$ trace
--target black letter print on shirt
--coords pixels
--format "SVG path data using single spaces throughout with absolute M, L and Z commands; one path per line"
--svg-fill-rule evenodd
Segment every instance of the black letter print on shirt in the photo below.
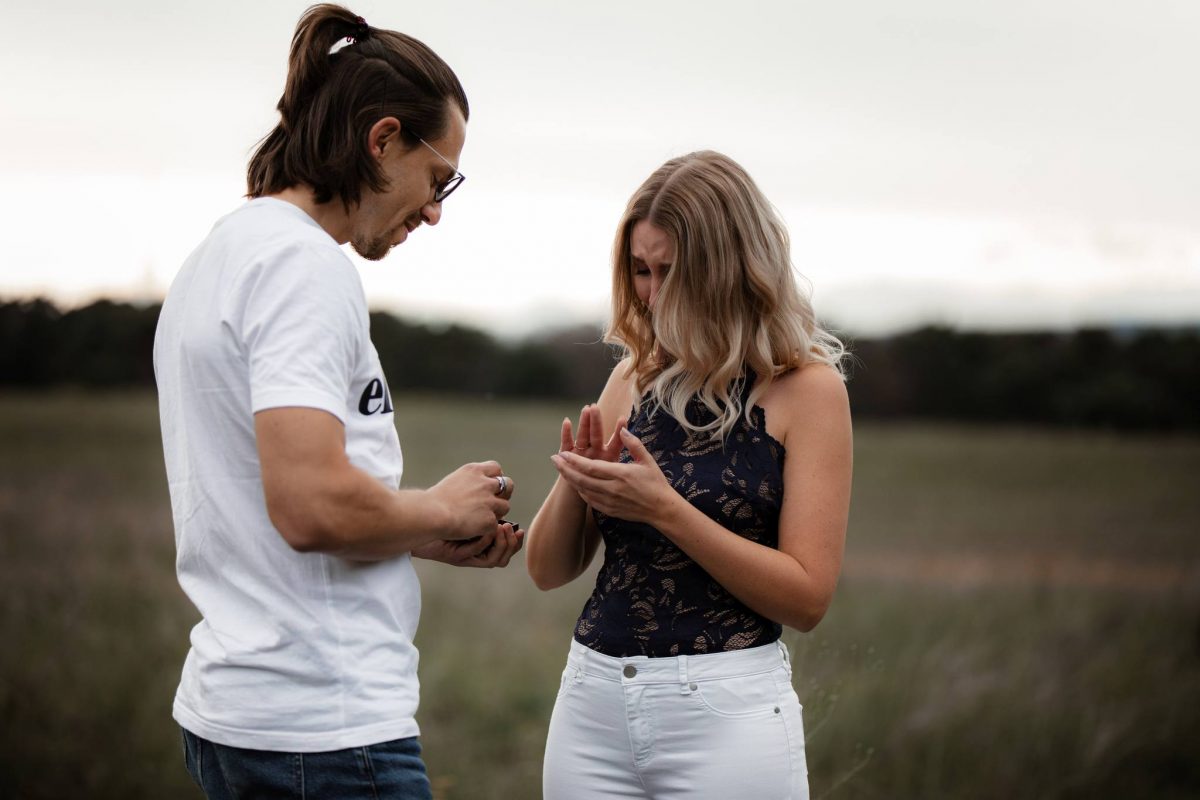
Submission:
M 393 413 L 393 408 L 390 398 L 390 393 L 381 379 L 375 378 L 367 385 L 360 399 L 359 410 L 362 415 L 370 415 L 378 413 L 386 414 Z

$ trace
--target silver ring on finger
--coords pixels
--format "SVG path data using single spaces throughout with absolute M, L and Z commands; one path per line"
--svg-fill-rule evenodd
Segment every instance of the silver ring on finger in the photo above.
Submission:
M 497 495 L 503 495 L 506 493 L 508 486 L 508 480 L 505 476 L 501 475 L 496 477 L 498 484 Z

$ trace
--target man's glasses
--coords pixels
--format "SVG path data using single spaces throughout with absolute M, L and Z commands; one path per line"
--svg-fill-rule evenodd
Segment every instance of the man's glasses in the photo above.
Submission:
M 436 155 L 453 170 L 452 176 L 435 186 L 434 203 L 440 203 L 454 191 L 465 180 L 465 176 L 447 159 L 443 155 L 430 145 L 423 139 L 419 138 L 419 141 Z

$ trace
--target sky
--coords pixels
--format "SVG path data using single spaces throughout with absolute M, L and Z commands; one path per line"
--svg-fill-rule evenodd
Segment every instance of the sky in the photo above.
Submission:
M 446 203 L 441 224 L 420 230 L 380 263 L 358 262 L 371 307 L 423 320 L 458 321 L 514 338 L 544 327 L 603 321 L 607 312 L 612 238 L 624 204 L 640 182 L 667 158 L 698 149 L 719 149 L 744 165 L 783 216 L 791 234 L 793 260 L 826 324 L 853 335 L 883 335 L 930 323 L 973 329 L 1065 329 L 1081 325 L 1200 324 L 1200 104 L 1194 101 L 1200 66 L 1200 4 L 1192 2 L 887 0 L 714 2 L 710 0 L 577 3 L 534 0 L 404 3 L 373 1 L 347 4 L 374 26 L 402 30 L 426 42 L 454 68 L 469 94 L 471 118 L 460 166 L 468 181 Z M 160 300 L 183 261 L 219 217 L 243 203 L 245 165 L 255 143 L 275 125 L 291 35 L 306 2 L 115 2 L 5 3 L 6 39 L 0 63 L 0 299 L 45 295 L 68 307 L 103 296 L 136 301 Z

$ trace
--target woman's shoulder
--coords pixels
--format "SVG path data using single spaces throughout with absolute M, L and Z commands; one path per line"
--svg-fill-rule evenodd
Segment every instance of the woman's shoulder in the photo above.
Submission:
M 805 365 L 794 368 L 774 379 L 773 384 L 794 399 L 798 399 L 809 396 L 823 396 L 827 395 L 844 396 L 846 392 L 844 376 L 837 369 L 825 363 L 813 361 Z
M 820 362 L 811 362 L 776 377 L 758 402 L 766 414 L 768 433 L 786 445 L 786 438 L 798 427 L 812 424 L 847 413 L 849 402 L 844 377 L 836 368 Z
M 605 424 L 606 432 L 615 425 L 615 420 L 630 416 L 632 408 L 637 402 L 634 389 L 636 376 L 631 373 L 632 357 L 624 357 L 613 369 L 597 402 Z
M 626 356 L 615 365 L 610 374 L 602 394 L 616 393 L 627 394 L 632 391 L 637 377 L 632 371 L 633 360 L 631 356 Z

